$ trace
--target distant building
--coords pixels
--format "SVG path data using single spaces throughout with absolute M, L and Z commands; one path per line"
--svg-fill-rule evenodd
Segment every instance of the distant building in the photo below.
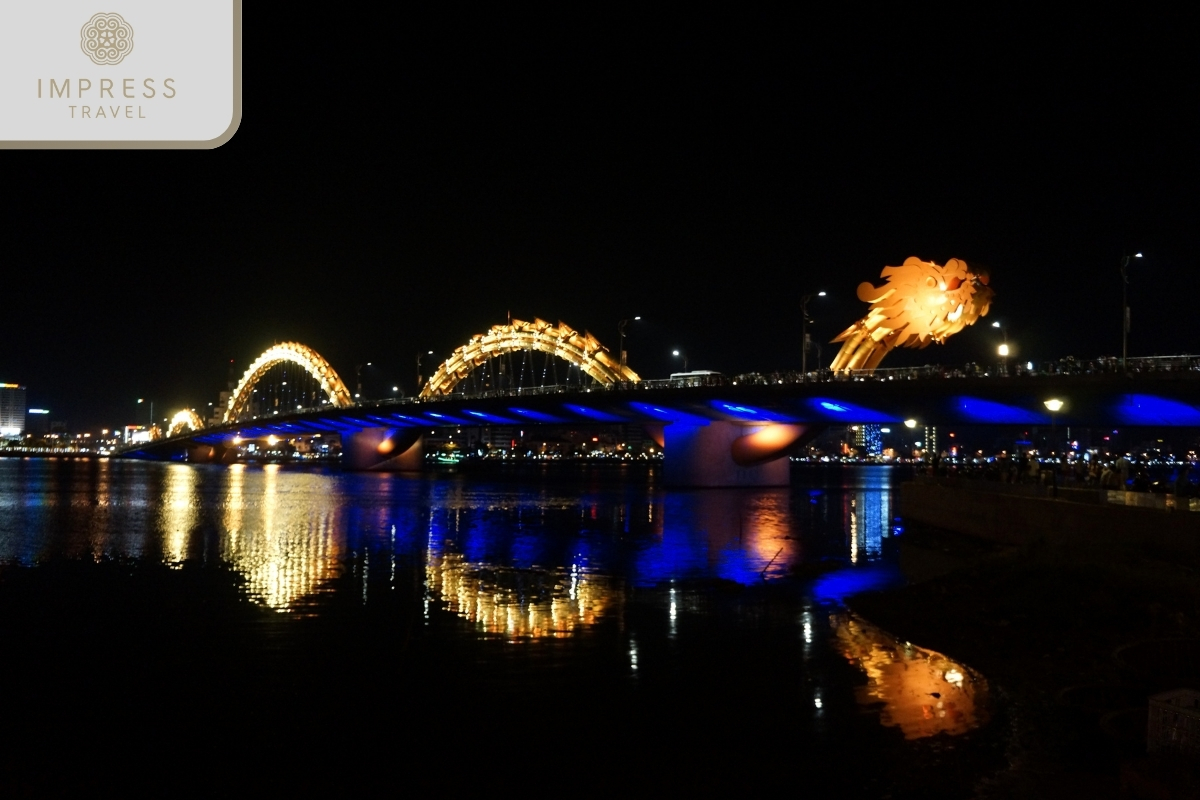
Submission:
M 35 437 L 41 437 L 51 432 L 51 421 L 48 415 L 50 414 L 49 410 L 38 408 L 31 408 L 27 410 L 26 424 L 24 432 L 27 435 L 31 434 Z
M 883 453 L 881 426 L 876 424 L 851 425 L 849 438 L 855 448 L 861 456 L 877 456 Z
M 17 384 L 3 382 L 0 386 L 0 438 L 19 438 L 25 430 L 26 412 L 26 388 Z

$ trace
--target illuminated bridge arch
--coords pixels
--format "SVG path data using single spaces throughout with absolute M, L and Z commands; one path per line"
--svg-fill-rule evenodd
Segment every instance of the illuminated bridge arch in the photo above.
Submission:
M 514 319 L 508 324 L 493 326 L 487 333 L 473 336 L 468 343 L 456 349 L 424 386 L 419 394 L 423 398 L 450 394 L 460 382 L 479 366 L 492 359 L 509 353 L 537 351 L 562 359 L 579 368 L 582 373 L 603 384 L 640 381 L 639 376 L 612 356 L 589 332 L 581 334 L 561 322 L 556 326 L 537 318 L 531 323 Z
M 204 426 L 204 422 L 194 410 L 186 409 L 175 414 L 169 424 L 167 436 L 170 437 L 183 433 L 185 429 L 193 431 L 200 431 Z
M 299 365 L 318 383 L 322 392 L 333 406 L 346 408 L 354 404 L 347 388 L 329 363 L 311 348 L 297 342 L 284 342 L 273 346 L 258 357 L 245 372 L 229 400 L 224 416 L 224 422 L 236 422 L 250 405 L 255 385 L 264 377 L 271 368 L 282 363 L 293 363 Z

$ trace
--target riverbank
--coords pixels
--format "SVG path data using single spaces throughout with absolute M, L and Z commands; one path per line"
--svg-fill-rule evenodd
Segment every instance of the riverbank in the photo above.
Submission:
M 854 611 L 898 636 L 959 659 L 988 677 L 1009 726 L 1006 767 L 977 784 L 975 797 L 1191 797 L 1200 791 L 1200 776 L 1165 760 L 1147 760 L 1145 740 L 1147 698 L 1153 693 L 1183 687 L 1200 688 L 1200 572 L 1194 562 L 1157 559 L 1143 555 L 1114 560 L 1041 541 L 1013 546 L 917 524 L 910 524 L 901 541 L 901 565 L 910 581 L 902 587 L 859 595 L 848 600 Z

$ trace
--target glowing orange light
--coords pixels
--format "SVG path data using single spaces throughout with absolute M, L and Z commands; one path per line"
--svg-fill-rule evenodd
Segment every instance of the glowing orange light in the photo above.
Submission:
M 944 343 L 945 339 L 987 314 L 993 293 L 988 287 L 987 275 L 980 271 L 973 271 L 960 259 L 951 259 L 943 266 L 910 256 L 901 267 L 885 267 L 880 275 L 887 281 L 879 288 L 868 282 L 860 284 L 857 291 L 858 297 L 872 306 L 866 316 L 832 340 L 845 343 L 831 365 L 833 371 L 874 370 L 886 354 L 896 347 L 924 348 L 931 342 Z

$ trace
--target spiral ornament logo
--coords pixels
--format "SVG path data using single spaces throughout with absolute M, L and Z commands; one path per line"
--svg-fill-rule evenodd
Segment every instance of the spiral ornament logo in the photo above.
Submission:
M 81 49 L 96 65 L 111 65 L 120 63 L 133 49 L 133 29 L 118 13 L 97 13 L 81 28 Z

